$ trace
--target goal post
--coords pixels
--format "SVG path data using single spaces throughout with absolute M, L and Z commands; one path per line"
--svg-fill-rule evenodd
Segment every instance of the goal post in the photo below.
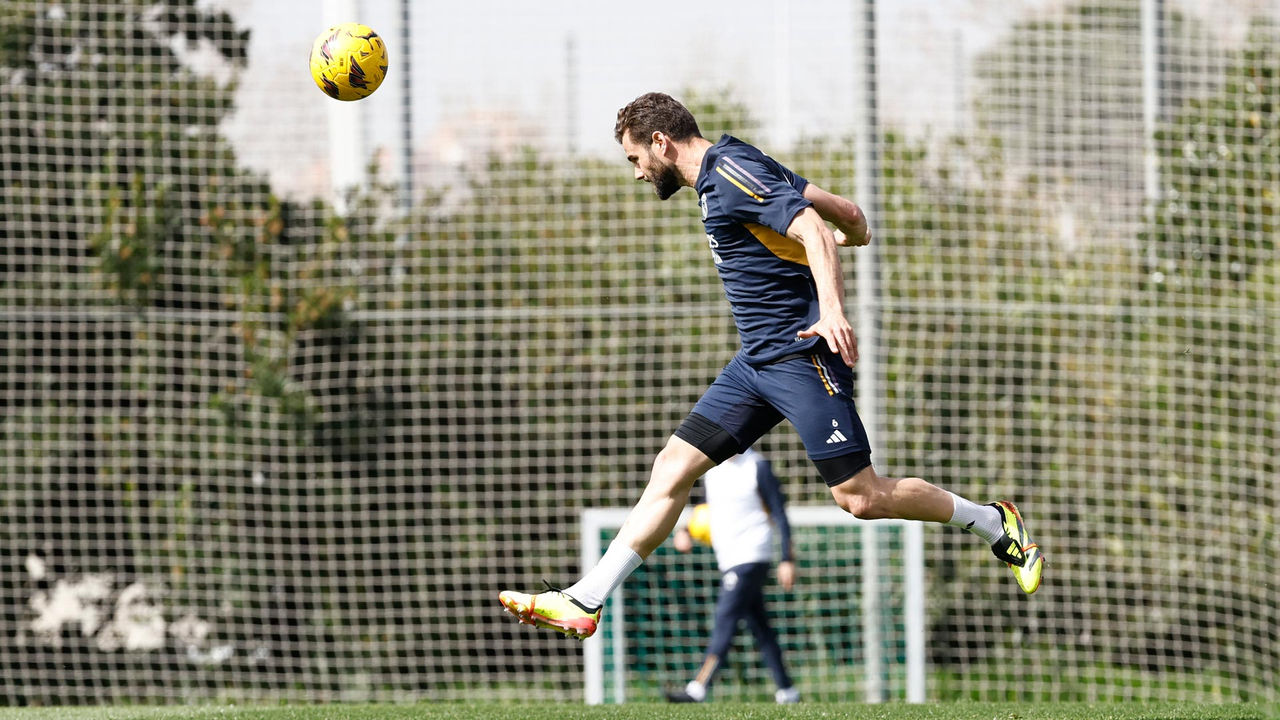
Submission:
M 812 699 L 880 702 L 891 699 L 925 701 L 923 530 L 921 523 L 895 520 L 861 521 L 833 506 L 789 507 L 798 576 L 794 592 L 782 592 L 773 583 L 767 591 L 770 610 L 788 668 L 804 697 Z M 630 699 L 656 699 L 662 687 L 678 687 L 693 676 L 710 632 L 719 577 L 710 548 L 699 546 L 686 557 L 665 543 L 607 600 L 600 632 L 584 642 L 584 699 L 587 704 L 622 703 Z M 773 690 L 749 632 L 741 631 L 712 691 L 724 699 L 751 699 Z M 597 562 L 630 511 L 623 508 L 589 508 L 581 513 L 581 560 L 584 573 Z

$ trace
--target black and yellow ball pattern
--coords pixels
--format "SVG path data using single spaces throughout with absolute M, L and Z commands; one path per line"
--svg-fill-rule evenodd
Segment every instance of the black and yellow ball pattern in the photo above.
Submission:
M 388 69 L 388 57 L 385 43 L 377 33 L 367 26 L 359 23 L 344 23 L 328 29 L 319 35 L 313 44 L 310 56 L 311 75 L 319 88 L 331 97 L 344 101 L 357 100 L 371 95 L 384 80 Z

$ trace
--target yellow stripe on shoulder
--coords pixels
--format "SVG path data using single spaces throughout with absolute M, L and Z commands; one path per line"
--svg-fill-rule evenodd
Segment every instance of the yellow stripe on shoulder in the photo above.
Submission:
M 806 266 L 809 265 L 805 248 L 803 243 L 781 235 L 772 229 L 756 223 L 744 223 L 744 225 L 768 250 L 781 259 Z
M 734 185 L 754 199 L 758 202 L 763 202 L 764 198 L 747 187 L 737 179 L 733 177 L 722 169 L 718 165 L 715 169 L 719 174 L 728 180 Z

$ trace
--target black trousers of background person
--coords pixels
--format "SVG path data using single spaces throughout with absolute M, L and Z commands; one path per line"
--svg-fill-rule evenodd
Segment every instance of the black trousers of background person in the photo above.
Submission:
M 776 632 L 770 625 L 764 599 L 764 588 L 769 576 L 770 562 L 744 564 L 733 567 L 723 573 L 712 634 L 703 664 L 696 679 L 709 688 L 717 671 L 724 663 L 730 649 L 740 621 L 744 622 L 755 638 L 766 665 L 779 689 L 791 688 L 792 683 L 784 664 Z

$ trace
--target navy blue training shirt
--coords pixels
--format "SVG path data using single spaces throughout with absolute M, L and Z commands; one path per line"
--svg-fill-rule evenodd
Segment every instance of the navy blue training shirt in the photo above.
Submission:
M 817 290 L 803 244 L 785 236 L 793 219 L 811 203 L 802 196 L 808 182 L 751 145 L 726 134 L 706 152 L 695 186 L 708 240 L 741 340 L 744 359 L 755 365 L 768 363 L 798 352 L 806 352 L 823 338 L 796 339 L 796 333 L 812 326 L 820 318 Z

